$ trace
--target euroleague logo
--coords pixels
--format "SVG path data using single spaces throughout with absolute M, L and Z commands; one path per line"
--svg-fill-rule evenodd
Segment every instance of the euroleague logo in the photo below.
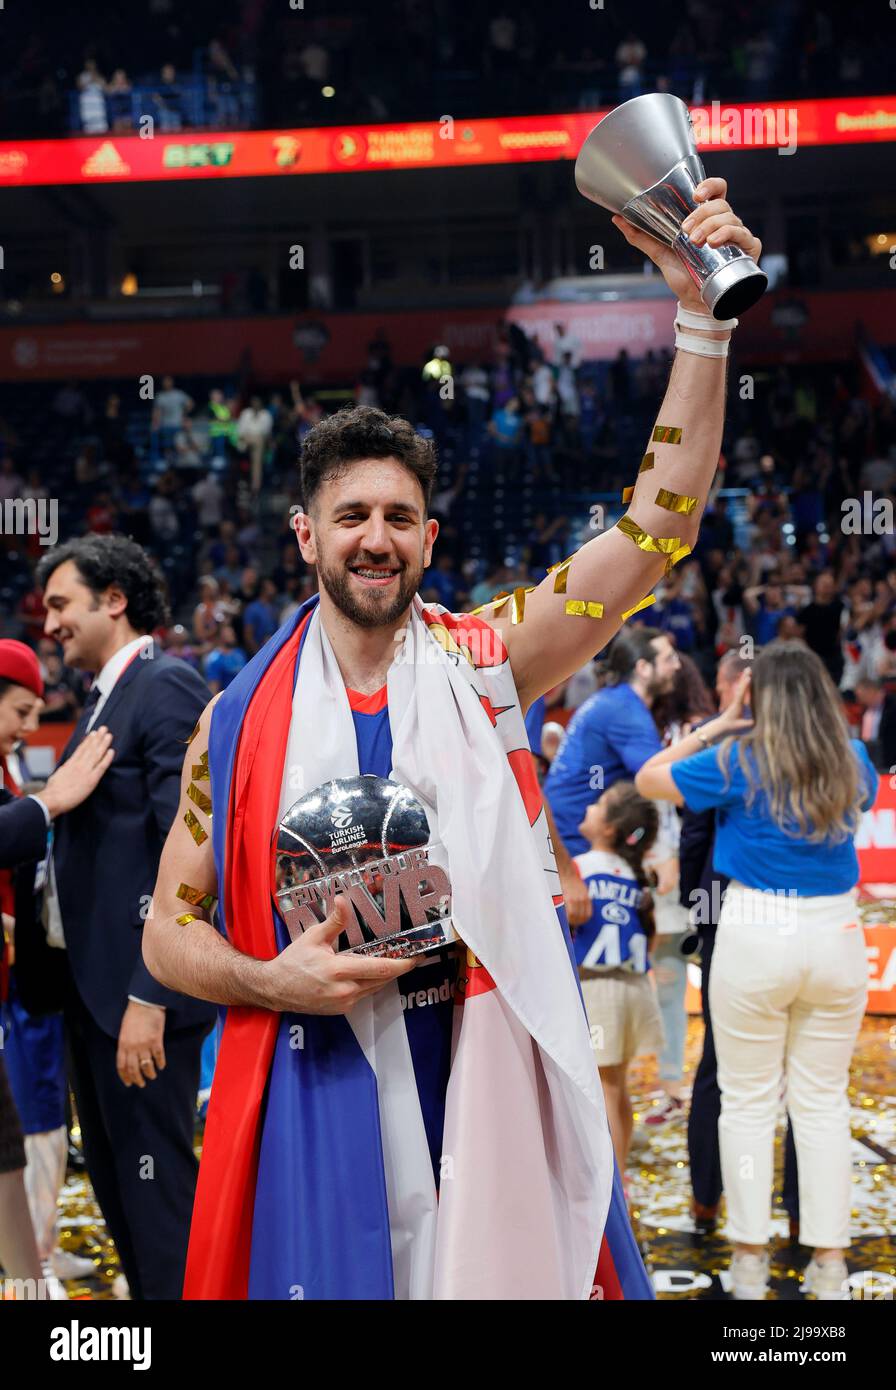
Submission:
M 346 806 L 334 808 L 330 817 L 333 826 L 339 829 L 346 829 L 352 822 L 352 812 L 350 808 Z
M 606 903 L 601 910 L 601 917 L 606 921 L 620 926 L 628 924 L 631 919 L 631 915 L 628 909 L 616 903 Z

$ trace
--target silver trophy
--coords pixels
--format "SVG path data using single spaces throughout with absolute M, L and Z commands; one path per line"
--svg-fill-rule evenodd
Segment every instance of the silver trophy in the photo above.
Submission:
M 702 299 L 717 320 L 739 316 L 757 302 L 767 287 L 767 276 L 744 251 L 728 244 L 715 248 L 705 243 L 695 247 L 681 228 L 682 221 L 699 205 L 693 198 L 694 189 L 705 177 L 686 104 L 671 94 L 655 93 L 636 97 L 615 108 L 591 131 L 579 153 L 574 170 L 577 189 L 591 201 L 623 217 L 639 229 L 659 239 L 675 251 L 698 288 Z
M 303 795 L 282 817 L 273 837 L 271 889 L 276 906 L 293 940 L 309 927 L 320 923 L 332 912 L 336 894 L 343 894 L 352 909 L 350 926 L 338 939 L 337 948 L 359 954 L 403 958 L 439 950 L 456 939 L 451 917 L 451 887 L 447 872 L 436 860 L 446 858 L 442 846 L 432 841 L 424 807 L 409 789 L 389 779 L 371 775 L 332 780 Z

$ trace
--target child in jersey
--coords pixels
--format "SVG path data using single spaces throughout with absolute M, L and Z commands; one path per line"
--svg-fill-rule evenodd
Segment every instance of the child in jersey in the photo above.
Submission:
M 631 1138 L 633 1120 L 626 1075 L 630 1059 L 644 1052 L 659 1052 L 663 1043 L 663 1029 L 647 953 L 655 928 L 650 882 L 643 860 L 658 834 L 658 815 L 655 805 L 638 794 L 632 782 L 616 782 L 587 811 L 579 829 L 592 847 L 573 859 L 592 900 L 592 918 L 574 934 L 573 943 L 618 1166 L 623 1174 Z

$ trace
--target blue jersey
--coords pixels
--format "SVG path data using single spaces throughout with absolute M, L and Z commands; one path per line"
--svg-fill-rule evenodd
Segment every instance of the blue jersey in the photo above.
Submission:
M 592 906 L 591 919 L 576 931 L 573 941 L 576 963 L 591 969 L 625 969 L 635 973 L 646 973 L 649 968 L 646 937 L 639 911 L 644 895 L 627 864 L 613 853 L 599 850 L 590 850 L 574 857 L 574 862 L 588 890 Z
M 655 723 L 646 704 L 629 684 L 601 688 L 580 706 L 569 725 L 566 736 L 555 758 L 545 782 L 545 794 L 550 804 L 558 832 L 571 856 L 584 853 L 589 845 L 578 829 L 589 805 L 619 780 L 632 779 L 646 761 L 661 749 L 662 743 Z
M 434 956 L 397 980 L 425 1128 L 438 1187 L 446 1094 L 450 1064 L 453 1017 L 453 997 L 458 964 L 453 952 L 444 952 Z M 387 777 L 391 775 L 392 743 L 385 687 L 369 697 L 347 690 L 355 728 L 360 773 Z

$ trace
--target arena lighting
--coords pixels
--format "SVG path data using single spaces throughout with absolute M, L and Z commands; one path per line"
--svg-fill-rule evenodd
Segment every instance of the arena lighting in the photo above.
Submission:
M 335 88 L 329 85 L 325 85 L 321 90 L 321 94 L 326 98 L 331 98 L 335 96 Z
M 123 278 L 121 283 L 120 290 L 121 294 L 125 296 L 132 296 L 138 294 L 138 283 L 137 276 L 132 272 L 128 272 Z
M 574 159 L 592 128 L 608 109 L 567 114 L 455 120 L 453 139 L 444 138 L 444 127 L 437 122 L 356 125 L 259 131 L 201 131 L 158 134 L 151 140 L 111 133 L 101 136 L 48 140 L 0 142 L 0 187 L 130 182 L 202 178 L 254 177 L 451 167 Z M 696 129 L 708 136 L 698 140 L 698 150 L 725 152 L 775 147 L 792 142 L 795 148 L 896 140 L 896 95 L 792 101 L 773 104 L 713 104 L 690 108 Z M 781 127 L 786 139 L 780 142 L 773 135 Z

